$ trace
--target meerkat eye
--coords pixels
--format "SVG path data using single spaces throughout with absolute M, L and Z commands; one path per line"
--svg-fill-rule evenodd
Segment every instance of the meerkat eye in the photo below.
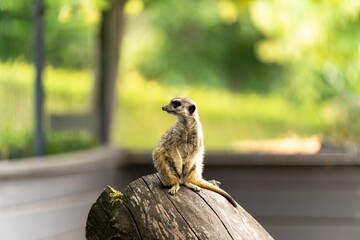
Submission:
M 175 108 L 179 107 L 181 104 L 179 101 L 175 100 L 171 102 L 172 106 Z

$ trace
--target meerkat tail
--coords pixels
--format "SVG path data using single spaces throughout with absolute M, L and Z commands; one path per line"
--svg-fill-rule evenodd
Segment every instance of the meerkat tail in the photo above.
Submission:
M 196 182 L 196 185 L 203 188 L 213 191 L 221 195 L 227 199 L 235 208 L 237 205 L 236 201 L 226 192 L 218 187 L 202 179 L 200 181 Z

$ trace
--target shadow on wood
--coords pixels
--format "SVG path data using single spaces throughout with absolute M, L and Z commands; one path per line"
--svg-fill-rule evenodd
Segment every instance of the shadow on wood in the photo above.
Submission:
M 182 186 L 177 194 L 173 196 L 169 195 L 166 188 L 163 187 L 161 182 L 157 175 L 153 174 L 138 179 L 128 185 L 123 194 L 115 190 L 108 186 L 101 194 L 90 210 L 86 225 L 86 238 L 90 240 L 101 239 L 273 239 L 257 221 L 239 205 L 235 208 L 224 198 L 218 194 L 204 189 L 198 193 Z

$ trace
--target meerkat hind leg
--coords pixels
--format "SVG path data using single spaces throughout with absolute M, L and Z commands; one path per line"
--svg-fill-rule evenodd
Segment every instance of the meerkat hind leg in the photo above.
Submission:
M 185 182 L 184 185 L 189 188 L 196 192 L 198 192 L 202 189 L 200 187 L 194 184 L 189 182 Z
M 201 189 L 201 187 L 197 186 L 196 183 L 197 182 L 196 169 L 194 166 L 190 171 L 186 171 L 188 172 L 188 175 L 185 177 L 184 182 L 183 184 L 187 187 L 191 189 L 196 192 L 199 192 Z
M 215 186 L 219 187 L 221 184 L 222 183 L 216 180 L 209 180 L 207 181 Z

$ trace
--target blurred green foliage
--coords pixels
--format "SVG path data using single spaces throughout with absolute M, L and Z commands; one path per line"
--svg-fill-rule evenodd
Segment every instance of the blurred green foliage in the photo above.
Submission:
M 83 150 L 92 148 L 98 145 L 99 142 L 85 133 L 78 131 L 73 131 L 65 130 L 67 131 L 47 132 L 46 137 L 46 154 L 50 155 L 75 151 Z M 33 156 L 34 140 L 33 135 L 31 131 L 14 131 L 14 129 L 8 129 L 8 131 L 4 131 L 4 129 L 1 129 L 0 144 L 1 147 L 0 152 L 0 159 L 13 159 Z
M 122 80 L 117 87 L 117 101 L 112 136 L 115 143 L 127 149 L 140 150 L 151 150 L 161 135 L 174 121 L 174 117 L 161 111 L 161 106 L 168 102 L 173 96 L 182 95 L 190 96 L 196 100 L 198 105 L 205 135 L 206 149 L 210 151 L 220 150 L 237 151 L 236 142 L 247 139 L 276 138 L 295 134 L 302 137 L 325 133 L 329 127 L 324 114 L 324 105 L 300 106 L 296 107 L 284 97 L 276 94 L 268 94 L 246 93 L 242 94 L 232 93 L 224 89 L 219 89 L 203 86 L 167 86 L 156 81 L 150 81 L 142 77 L 139 72 L 133 71 L 122 75 Z M 32 70 L 31 64 L 17 63 L 0 63 L 0 103 L 0 112 L 5 113 L 0 118 L 0 158 L 14 158 L 22 156 L 31 156 L 33 144 L 32 129 L 33 114 L 32 109 Z M 90 105 L 91 86 L 89 72 L 84 70 L 72 71 L 47 67 L 45 71 L 45 90 L 47 94 L 45 122 L 47 127 L 47 152 L 50 154 L 90 148 L 99 144 L 94 137 L 79 131 L 52 131 L 49 127 L 49 115 L 53 113 L 80 113 L 89 109 Z
M 130 21 L 129 32 L 135 32 L 131 29 L 139 27 L 144 31 L 135 30 L 140 53 L 142 57 L 138 58 L 135 66 L 139 68 L 146 78 L 155 79 L 169 85 L 181 83 L 212 86 L 217 87 L 225 87 L 234 91 L 248 91 L 267 92 L 277 87 L 280 83 L 278 78 L 281 73 L 281 68 L 276 64 L 264 64 L 258 59 L 253 50 L 256 42 L 262 39 L 262 35 L 252 26 L 250 16 L 248 12 L 243 13 L 241 20 L 231 23 L 223 22 L 218 12 L 217 1 L 198 1 L 172 1 L 159 1 L 144 10 L 144 15 Z
M 254 25 L 266 37 L 257 43 L 256 53 L 263 62 L 270 63 L 278 63 L 286 68 L 285 80 L 292 96 L 301 101 L 305 99 L 316 101 L 326 100 L 337 96 L 342 92 L 359 94 L 360 88 L 359 80 L 360 70 L 359 66 L 360 52 L 359 40 L 360 36 L 359 20 L 360 6 L 359 1 L 320 1 L 308 0 L 295 3 L 288 1 L 255 1 L 250 9 Z M 295 90 L 300 88 L 302 91 Z
M 34 141 L 33 136 L 33 88 L 33 68 L 30 64 L 18 62 L 10 63 L 0 63 L 0 111 L 1 115 L 0 120 L 0 159 L 17 158 L 27 156 L 33 156 Z M 91 91 L 91 73 L 86 71 L 57 69 L 50 67 L 46 67 L 44 74 L 44 84 L 46 95 L 45 113 L 46 137 L 46 149 L 47 154 L 53 154 L 91 148 L 98 145 L 99 141 L 93 136 L 87 133 L 76 130 L 70 130 L 54 131 L 49 128 L 49 115 L 55 113 L 75 113 L 84 112 L 88 110 L 90 106 L 89 96 Z
M 3 1 L 0 1 L 0 57 L 1 61 L 14 59 L 19 58 L 24 58 L 28 60 L 31 58 L 32 36 L 31 32 L 32 30 L 32 17 L 31 13 L 32 1 L 25 1 L 15 0 L 13 1 L 7 0 Z
M 144 76 L 168 84 L 186 83 L 227 88 L 237 92 L 252 91 L 260 92 L 279 91 L 300 103 L 325 100 L 335 97 L 342 91 L 359 93 L 359 41 L 360 37 L 359 18 L 360 5 L 358 1 L 345 1 L 308 0 L 296 2 L 277 0 L 249 0 L 245 1 L 225 0 L 185 0 L 181 1 L 173 0 L 164 1 L 154 0 L 129 0 L 126 8 L 126 12 L 138 14 L 129 18 L 126 35 L 130 35 L 136 49 L 131 57 L 124 56 L 125 61 L 130 58 L 131 68 L 139 69 Z M 109 4 L 109 0 L 95 0 L 79 1 L 63 0 L 55 1 L 45 0 L 45 17 L 46 55 L 48 63 L 56 67 L 77 68 L 92 68 L 95 57 L 94 45 L 101 12 Z M 31 61 L 32 1 L 5 0 L 0 2 L 0 41 L 8 44 L 0 44 L 0 56 L 1 60 L 22 59 Z
M 92 67 L 94 56 L 94 43 L 96 40 L 96 33 L 98 20 L 100 15 L 99 10 L 105 0 L 83 1 L 59 0 L 55 1 L 45 0 L 44 22 L 46 61 L 53 66 L 79 69 Z M 0 59 L 4 61 L 13 60 L 21 60 L 32 61 L 33 54 L 32 50 L 33 44 L 33 29 L 34 25 L 33 20 L 33 8 L 34 1 L 12 0 L 2 0 L 0 3 L 0 42 L 5 44 L 0 44 Z M 81 42 L 81 47 L 78 46 Z
M 167 104 L 169 100 L 175 96 L 191 96 L 197 103 L 204 132 L 206 151 L 239 151 L 237 142 L 249 139 L 264 139 L 281 138 L 296 135 L 301 138 L 326 133 L 329 127 L 325 112 L 326 106 L 322 104 L 307 106 L 296 106 L 285 98 L 277 94 L 271 94 L 245 93 L 241 94 L 233 93 L 225 89 L 214 88 L 205 86 L 167 86 L 156 81 L 145 80 L 138 72 L 131 72 L 122 76 L 122 80 L 118 87 L 118 101 L 114 126 L 113 137 L 114 141 L 124 148 L 136 150 L 151 150 L 155 145 L 160 137 L 175 121 L 175 117 L 162 111 L 161 106 Z
M 350 140 L 360 143 L 360 96 L 360 2 L 356 0 L 311 0 L 297 1 L 275 0 L 165 0 L 128 0 L 126 7 L 127 21 L 122 50 L 121 73 L 118 99 L 121 105 L 117 112 L 113 133 L 115 141 L 128 148 L 141 149 L 150 149 L 173 119 L 169 117 L 164 123 L 156 120 L 163 119 L 162 112 L 157 109 L 175 95 L 187 95 L 196 99 L 201 107 L 208 148 L 216 150 L 231 149 L 232 143 L 240 139 L 280 137 L 292 133 L 302 136 L 317 134 L 324 138 L 332 137 L 338 140 Z M 61 112 L 85 112 L 90 110 L 91 88 L 96 50 L 95 46 L 101 12 L 108 7 L 110 0 L 45 0 L 45 34 L 47 67 L 45 71 L 46 113 Z M 34 73 L 29 64 L 32 58 L 33 1 L 13 0 L 1 0 L 0 5 L 0 96 L 2 115 L 0 119 L 0 146 L 8 146 L 4 143 L 8 140 L 15 146 L 29 145 L 32 122 L 32 77 Z M 67 137 L 72 146 L 76 145 L 71 139 L 75 136 Z M 94 140 L 84 140 L 86 146 Z M 143 122 L 144 116 L 153 116 Z M 16 137 L 23 131 L 25 137 Z
M 265 38 L 257 43 L 256 53 L 260 60 L 266 63 L 278 63 L 285 68 L 284 80 L 286 88 L 284 90 L 289 99 L 301 104 L 318 104 L 323 101 L 332 103 L 331 119 L 333 126 L 326 135 L 343 140 L 350 140 L 360 143 L 360 128 L 358 123 L 360 119 L 360 67 L 360 30 L 359 26 L 360 20 L 360 1 L 324 1 L 307 0 L 298 2 L 282 1 L 254 1 L 250 9 L 254 25 L 264 36 Z
M 358 1 L 327 1 L 309 0 L 296 2 L 292 1 L 270 0 L 238 1 L 226 0 L 208 1 L 204 0 L 196 1 L 186 0 L 182 1 L 170 0 L 168 1 L 153 1 L 141 16 L 130 20 L 130 32 L 136 32 L 138 49 L 143 47 L 135 66 L 139 68 L 146 78 L 154 79 L 167 83 L 175 83 L 182 82 L 226 87 L 237 92 L 253 91 L 257 92 L 272 91 L 281 92 L 298 103 L 314 103 L 335 97 L 342 91 L 359 93 L 360 88 L 359 79 L 359 44 L 360 36 L 359 19 L 360 5 Z M 132 30 L 137 27 L 144 31 Z
M 317 105 L 330 106 L 325 110 L 329 123 L 332 127 L 323 135 L 343 139 L 355 139 L 360 143 L 359 135 L 360 129 L 356 127 L 360 114 L 360 44 L 360 1 L 339 1 L 314 0 L 296 1 L 270 0 L 236 1 L 232 0 L 196 1 L 186 0 L 182 1 L 171 0 L 167 1 L 149 1 L 142 14 L 130 19 L 130 26 L 128 31 L 129 39 L 135 39 L 138 57 L 131 56 L 130 61 L 136 57 L 132 67 L 139 70 L 147 79 L 154 79 L 168 85 L 189 84 L 204 86 L 223 87 L 240 94 L 250 92 L 262 94 L 278 94 L 294 104 L 294 108 Z M 129 54 L 124 53 L 124 60 Z

